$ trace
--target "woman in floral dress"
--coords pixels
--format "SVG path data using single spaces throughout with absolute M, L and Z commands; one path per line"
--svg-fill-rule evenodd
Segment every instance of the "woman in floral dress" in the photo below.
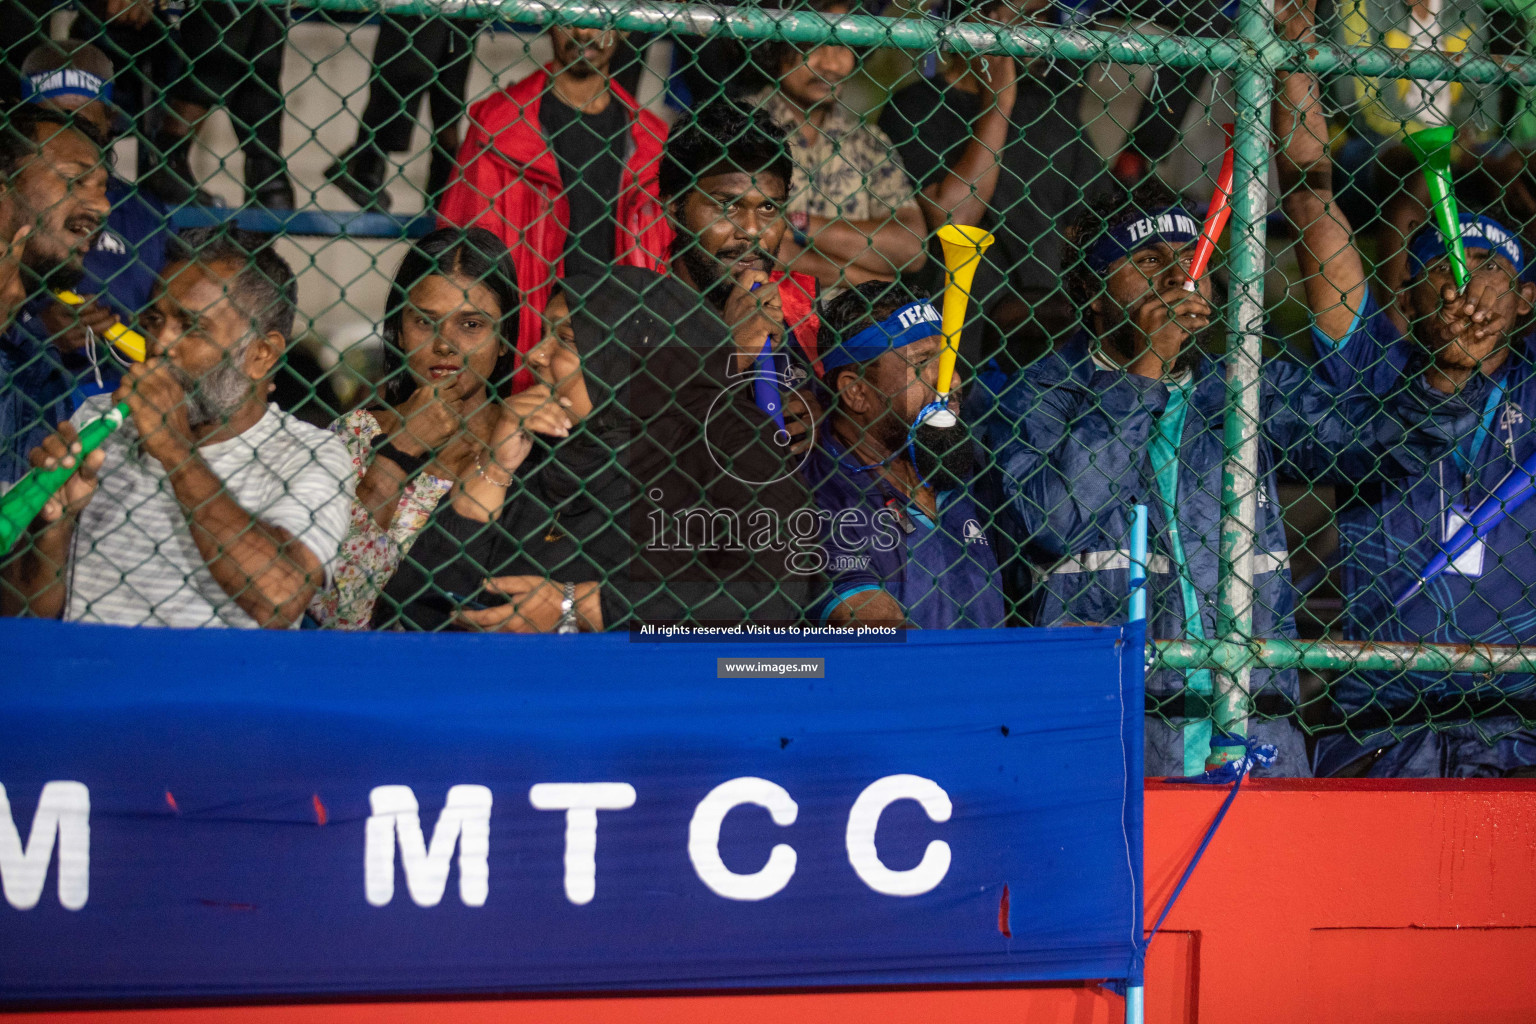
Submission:
M 515 270 L 505 244 L 487 230 L 454 228 L 435 231 L 409 249 L 392 283 L 383 332 L 387 373 L 377 405 L 348 413 L 331 426 L 348 447 L 358 479 L 349 532 L 329 586 L 317 595 L 309 610 L 324 628 L 367 630 L 377 598 L 408 553 L 416 536 L 454 482 L 478 473 L 482 455 L 500 416 L 500 404 L 513 375 L 520 302 Z M 551 421 L 543 426 L 554 434 L 569 429 L 569 421 L 553 402 L 541 415 Z

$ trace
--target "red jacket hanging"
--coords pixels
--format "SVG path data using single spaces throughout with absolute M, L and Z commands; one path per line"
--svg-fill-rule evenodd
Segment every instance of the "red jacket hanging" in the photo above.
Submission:
M 440 202 L 439 217 L 447 225 L 484 227 L 500 237 L 510 248 L 525 302 L 520 313 L 518 352 L 528 352 L 543 335 L 542 313 L 549 301 L 553 281 L 562 275 L 570 216 L 556 157 L 541 129 L 540 104 L 550 81 L 549 69 L 542 69 L 470 108 L 467 134 L 458 158 L 459 170 Z M 659 118 L 638 106 L 633 96 L 616 83 L 609 83 L 614 97 L 630 114 L 630 138 L 615 209 L 617 263 L 665 272 L 673 234 L 657 193 L 658 171 L 668 126 Z M 528 369 L 519 368 L 513 390 L 521 390 L 533 381 Z
M 819 378 L 821 371 L 819 345 L 819 316 L 815 309 L 820 286 L 813 275 L 796 272 L 775 271 L 770 277 L 778 285 L 785 324 L 812 372 Z

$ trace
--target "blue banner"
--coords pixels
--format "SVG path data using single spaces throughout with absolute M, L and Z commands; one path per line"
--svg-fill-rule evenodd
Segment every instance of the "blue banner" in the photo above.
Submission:
M 625 636 L 509 637 L 141 630 L 0 621 L 0 950 L 0 1004 L 260 998 L 1019 982 L 1127 977 L 1141 930 L 1142 642 L 1132 627 L 913 633 L 902 644 L 635 643 Z M 820 678 L 736 678 L 718 659 L 823 659 Z

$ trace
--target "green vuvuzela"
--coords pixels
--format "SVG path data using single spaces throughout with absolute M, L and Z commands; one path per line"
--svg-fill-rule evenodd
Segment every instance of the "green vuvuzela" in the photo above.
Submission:
M 65 483 L 74 472 L 76 467 L 58 466 L 47 470 L 34 468 L 0 498 L 0 553 L 9 552 L 17 540 L 42 510 L 48 501 Z M 118 403 L 103 416 L 86 424 L 80 429 L 79 438 L 82 450 L 76 457 L 77 466 L 114 431 L 123 425 L 130 412 L 126 403 Z
M 1468 280 L 1468 264 L 1460 229 L 1458 205 L 1452 191 L 1450 160 L 1455 128 L 1448 125 L 1424 129 L 1407 134 L 1404 141 L 1422 167 L 1431 200 L 1431 205 L 1438 229 L 1446 243 L 1453 276 L 1458 290 L 1464 290 Z

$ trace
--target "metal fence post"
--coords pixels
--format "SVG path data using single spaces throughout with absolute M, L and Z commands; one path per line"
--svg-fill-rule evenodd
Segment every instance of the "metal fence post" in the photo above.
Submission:
M 979 23 L 947 23 L 940 20 L 849 15 L 829 19 L 820 14 L 656 0 L 617 3 L 612 0 L 251 0 L 267 6 L 364 15 L 390 14 L 474 20 L 537 27 L 559 24 L 647 32 L 720 33 L 741 39 L 777 39 L 810 44 L 836 36 L 844 46 L 892 47 L 918 53 L 944 48 L 963 53 L 1010 53 L 1020 58 L 1051 57 L 1067 61 L 1231 70 L 1248 65 L 1258 53 L 1270 69 L 1310 70 L 1321 75 L 1347 74 L 1381 78 L 1485 83 L 1516 86 L 1536 85 L 1536 59 L 1515 57 L 1476 57 L 1424 49 L 1400 51 L 1384 47 L 1347 46 L 1320 39 L 1303 45 L 1277 39 L 1264 24 L 1265 45 L 1256 47 L 1253 36 L 1231 37 L 1150 36 L 1132 32 L 1037 26 L 1006 27 Z
M 1237 22 L 1238 34 L 1250 53 L 1236 73 L 1237 110 L 1234 143 L 1235 182 L 1231 217 L 1229 335 L 1226 362 L 1228 400 L 1224 431 L 1226 457 L 1223 472 L 1218 624 L 1216 633 L 1232 643 L 1246 644 L 1251 637 L 1253 617 L 1253 552 L 1257 514 L 1258 462 L 1263 305 L 1272 72 L 1265 58 L 1273 39 L 1271 0 L 1241 0 Z M 1249 691 L 1250 665 L 1216 675 L 1215 721 L 1207 768 L 1241 757 L 1251 705 Z

